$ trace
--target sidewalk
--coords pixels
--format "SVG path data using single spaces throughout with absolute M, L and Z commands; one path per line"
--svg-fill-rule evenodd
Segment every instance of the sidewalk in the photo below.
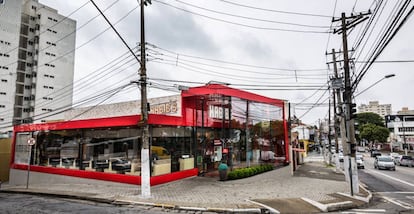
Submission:
M 151 198 L 145 199 L 140 196 L 140 186 L 98 181 L 94 184 L 30 184 L 28 189 L 24 186 L 12 186 L 2 184 L 1 192 L 14 192 L 36 194 L 43 194 L 60 197 L 65 197 L 119 204 L 136 204 L 175 209 L 213 212 L 244 213 L 260 213 L 264 210 L 268 210 L 274 213 L 317 213 L 356 207 L 369 201 L 370 193 L 360 194 L 355 198 L 345 197 L 349 192 L 349 187 L 345 180 L 344 175 L 335 173 L 333 167 L 327 167 L 321 162 L 304 162 L 292 177 L 290 166 L 282 167 L 268 172 L 244 179 L 222 182 L 216 177 L 194 177 L 165 184 L 151 187 Z

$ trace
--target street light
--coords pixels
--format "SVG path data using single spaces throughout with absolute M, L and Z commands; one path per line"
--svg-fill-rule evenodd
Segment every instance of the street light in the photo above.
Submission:
M 377 81 L 373 84 L 368 87 L 360 92 L 353 97 L 356 97 L 363 93 L 369 89 L 376 85 L 380 82 L 385 79 L 390 78 L 395 76 L 395 74 L 388 74 L 390 75 L 385 75 L 384 77 Z

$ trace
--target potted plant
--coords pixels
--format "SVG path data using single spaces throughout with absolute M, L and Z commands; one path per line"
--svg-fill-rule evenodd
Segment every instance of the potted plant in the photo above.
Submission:
M 221 181 L 223 181 L 227 179 L 227 173 L 228 167 L 226 163 L 223 162 L 222 161 L 218 167 L 219 174 L 220 180 Z

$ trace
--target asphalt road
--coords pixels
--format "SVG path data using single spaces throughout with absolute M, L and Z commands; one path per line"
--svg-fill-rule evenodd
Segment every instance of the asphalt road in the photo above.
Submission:
M 119 206 L 108 204 L 98 203 L 86 201 L 69 199 L 47 197 L 34 195 L 1 193 L 0 191 L 0 213 L 5 214 L 52 214 L 75 213 L 84 214 L 127 214 L 131 213 L 138 214 L 153 214 L 177 213 L 178 211 L 164 209 L 145 206 Z
M 374 198 L 373 203 L 370 204 L 368 208 L 373 209 L 382 209 L 386 211 L 383 213 L 414 213 L 414 168 L 399 166 L 396 167 L 396 171 L 374 169 L 373 163 L 375 158 L 368 157 L 364 157 L 365 169 L 358 170 L 359 178 L 360 182 L 366 185 L 369 190 L 373 193 Z

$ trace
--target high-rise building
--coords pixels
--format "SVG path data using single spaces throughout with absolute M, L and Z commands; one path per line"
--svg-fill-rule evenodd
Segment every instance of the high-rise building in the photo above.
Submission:
M 380 115 L 383 119 L 385 115 L 390 115 L 391 113 L 391 104 L 379 104 L 379 102 L 377 101 L 370 101 L 368 105 L 364 104 L 358 106 L 358 113 L 371 112 Z
M 36 123 L 63 119 L 63 113 L 56 114 L 56 109 L 72 105 L 72 88 L 74 73 L 74 60 L 76 21 L 61 15 L 54 9 L 40 3 L 36 0 L 1 0 L 0 5 L 0 119 L 0 134 L 9 134 L 12 130 L 12 125 L 37 122 Z

